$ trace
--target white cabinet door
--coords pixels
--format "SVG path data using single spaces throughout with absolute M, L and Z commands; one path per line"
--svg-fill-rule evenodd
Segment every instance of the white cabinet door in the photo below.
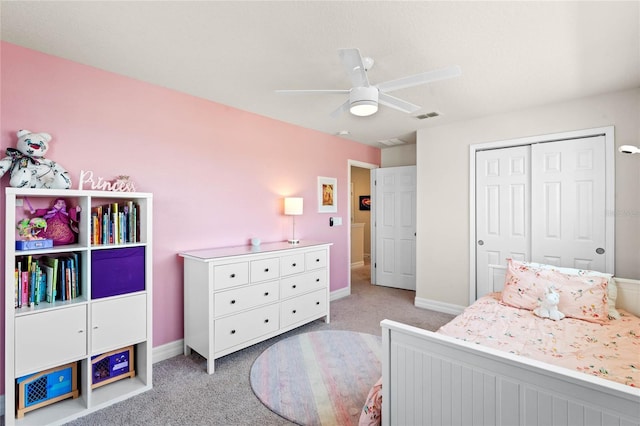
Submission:
M 146 301 L 146 293 L 132 296 L 97 302 L 92 303 L 91 322 L 91 354 L 94 355 L 142 341 L 147 338 Z
M 86 331 L 87 315 L 86 305 L 72 307 L 16 317 L 15 324 L 16 345 L 15 350 L 15 375 L 19 377 L 25 374 L 43 370 L 53 366 L 59 365 L 79 359 L 87 355 L 87 335 Z

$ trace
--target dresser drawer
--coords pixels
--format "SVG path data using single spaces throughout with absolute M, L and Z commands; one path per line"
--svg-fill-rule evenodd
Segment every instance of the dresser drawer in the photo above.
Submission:
M 294 324 L 314 316 L 327 312 L 327 290 L 323 289 L 311 293 L 305 294 L 299 297 L 287 300 L 281 303 L 281 326 L 286 327 Z
M 268 303 L 277 301 L 279 297 L 279 281 L 273 281 L 219 292 L 214 295 L 214 317 L 218 317 L 230 314 Z
M 327 284 L 327 276 L 326 269 L 320 269 L 318 270 L 299 275 L 289 277 L 281 279 L 280 286 L 280 297 L 283 299 L 305 293 L 315 289 L 326 288 Z
M 269 258 L 271 259 L 266 259 L 251 261 L 250 271 L 251 273 L 250 277 L 252 283 L 271 280 L 275 279 L 279 277 L 279 258 Z
M 309 270 L 324 268 L 327 266 L 327 250 L 320 250 L 306 253 L 306 260 L 305 258 L 306 269 Z
M 214 340 L 215 348 L 216 352 L 220 352 L 266 334 L 276 331 L 279 327 L 279 304 L 274 304 L 267 306 L 258 308 L 232 316 L 223 318 L 215 321 L 214 331 L 215 335 Z
M 305 253 L 299 253 L 297 254 L 289 255 L 281 257 L 281 276 L 286 276 L 306 271 L 305 270 Z
M 249 283 L 249 266 L 248 262 L 239 262 L 230 264 L 214 266 L 214 290 L 219 290 Z

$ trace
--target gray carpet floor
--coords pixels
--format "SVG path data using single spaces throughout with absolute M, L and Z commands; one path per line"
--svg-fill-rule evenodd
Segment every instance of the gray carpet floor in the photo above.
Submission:
M 368 265 L 352 270 L 352 287 L 350 296 L 331 302 L 331 321 L 328 325 L 321 319 L 292 331 L 216 360 L 214 375 L 206 375 L 206 361 L 196 353 L 189 356 L 177 356 L 153 365 L 153 389 L 127 400 L 73 421 L 70 425 L 272 425 L 289 425 L 293 424 L 266 408 L 254 395 L 249 382 L 249 372 L 254 361 L 264 350 L 277 341 L 295 334 L 319 330 L 349 330 L 379 335 L 381 331 L 379 324 L 382 319 L 391 319 L 434 331 L 451 320 L 454 316 L 414 307 L 415 292 L 371 285 Z

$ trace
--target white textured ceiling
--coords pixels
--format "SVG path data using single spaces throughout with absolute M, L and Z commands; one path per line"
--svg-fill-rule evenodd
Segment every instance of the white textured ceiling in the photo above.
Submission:
M 412 143 L 418 128 L 432 126 L 640 86 L 640 1 L 567 2 L 555 1 L 520 2 L 348 1 L 337 2 L 321 1 L 231 1 L 85 1 L 1 1 L 1 38 L 5 41 L 269 117 L 331 134 L 347 129 L 351 140 L 382 147 L 378 140 L 399 138 Z M 277 89 L 350 89 L 350 84 L 339 61 L 337 49 L 356 47 L 376 61 L 368 76 L 373 84 L 451 65 L 461 65 L 462 77 L 397 91 L 391 94 L 421 106 L 422 110 L 410 115 L 382 106 L 377 114 L 369 117 L 354 117 L 347 113 L 335 120 L 328 115 L 347 99 L 344 95 L 285 95 L 273 93 Z M 414 116 L 433 111 L 443 114 L 439 117 L 420 121 Z

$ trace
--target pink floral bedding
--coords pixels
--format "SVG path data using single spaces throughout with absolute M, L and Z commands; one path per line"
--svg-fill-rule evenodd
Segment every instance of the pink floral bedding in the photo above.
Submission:
M 506 306 L 500 302 L 500 293 L 493 293 L 479 299 L 459 316 L 438 330 L 442 334 L 556 365 L 576 370 L 631 386 L 640 387 L 640 319 L 620 309 L 621 318 L 601 324 L 570 318 L 555 321 L 534 316 L 533 311 Z

